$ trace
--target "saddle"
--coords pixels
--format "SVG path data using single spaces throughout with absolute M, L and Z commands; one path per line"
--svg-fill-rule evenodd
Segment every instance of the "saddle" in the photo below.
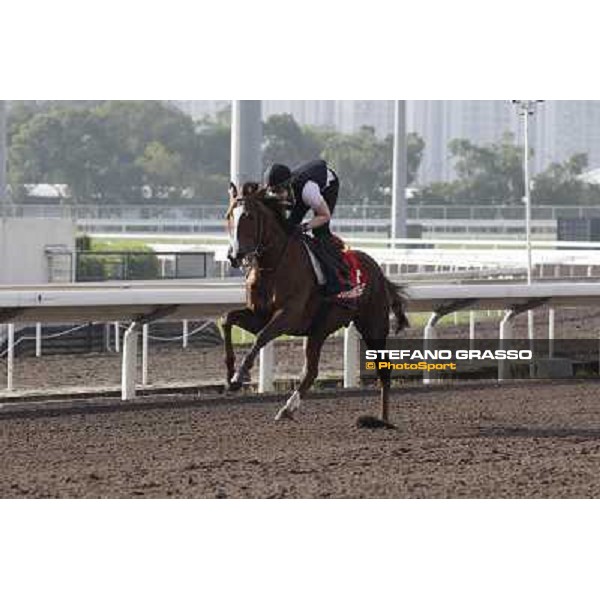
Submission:
M 359 256 L 352 250 L 339 238 L 331 234 L 325 237 L 312 237 L 307 235 L 303 236 L 304 245 L 308 253 L 318 284 L 324 286 L 324 294 L 329 300 L 346 305 L 354 305 L 366 287 L 366 270 L 362 268 Z
M 332 235 L 317 238 L 307 235 L 302 235 L 303 246 L 308 255 L 317 283 L 321 287 L 326 300 L 345 307 L 355 309 L 362 294 L 366 288 L 367 280 L 367 271 L 362 265 L 359 255 L 336 236 Z M 247 305 L 257 314 L 269 312 L 270 298 L 268 276 L 254 265 L 248 272 L 246 276 L 247 284 Z

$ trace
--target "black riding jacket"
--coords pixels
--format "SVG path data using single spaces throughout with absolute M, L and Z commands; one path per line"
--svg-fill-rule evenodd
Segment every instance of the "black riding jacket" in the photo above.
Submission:
M 309 181 L 314 181 L 319 187 L 322 194 L 326 186 L 328 173 L 327 163 L 323 159 L 318 159 L 303 164 L 297 167 L 292 171 L 291 184 L 295 202 L 288 220 L 289 225 L 299 225 L 310 208 L 302 201 L 302 191 L 305 184 Z

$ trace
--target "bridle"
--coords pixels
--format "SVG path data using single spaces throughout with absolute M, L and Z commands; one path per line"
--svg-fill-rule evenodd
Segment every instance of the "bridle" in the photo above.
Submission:
M 277 271 L 279 264 L 269 267 L 259 266 L 259 260 L 272 245 L 272 243 L 265 243 L 263 240 L 265 228 L 263 222 L 265 217 L 261 214 L 261 210 L 255 210 L 257 220 L 256 239 L 256 244 L 250 251 L 246 252 L 241 260 L 242 267 L 247 274 L 253 268 L 262 271 Z M 290 235 L 287 240 L 282 255 L 286 252 L 292 237 Z M 242 198 L 236 201 L 236 206 L 245 203 L 244 199 Z
M 263 222 L 263 218 L 259 210 L 256 213 L 257 223 L 256 244 L 251 250 L 245 253 L 241 260 L 242 266 L 246 272 L 251 268 L 257 268 L 260 270 L 270 270 L 270 268 L 260 267 L 258 265 L 258 260 L 271 245 L 263 243 L 263 235 L 264 231 Z M 245 200 L 242 198 L 236 201 L 236 206 L 244 205 Z

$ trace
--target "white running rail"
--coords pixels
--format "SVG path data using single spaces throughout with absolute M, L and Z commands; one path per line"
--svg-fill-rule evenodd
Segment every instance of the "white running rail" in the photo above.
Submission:
M 126 400 L 135 397 L 136 383 L 137 338 L 143 324 L 156 320 L 213 318 L 244 304 L 245 292 L 240 283 L 182 284 L 175 282 L 168 284 L 159 285 L 145 284 L 124 284 L 108 286 L 75 285 L 65 286 L 54 285 L 38 286 L 0 287 L 0 323 L 29 322 L 41 323 L 60 322 L 102 322 L 125 321 L 131 323 L 124 337 L 122 373 L 122 398 Z M 501 324 L 500 338 L 509 338 L 513 317 L 534 306 L 565 307 L 597 306 L 600 300 L 600 283 L 542 282 L 530 285 L 500 283 L 478 284 L 410 285 L 406 287 L 409 312 L 431 312 L 431 317 L 424 334 L 433 336 L 435 324 L 443 316 L 459 310 L 506 310 L 505 317 Z M 357 338 L 351 327 L 346 333 L 346 353 L 356 366 Z M 272 389 L 272 369 L 260 369 L 259 390 L 268 391 Z M 346 370 L 345 385 L 355 385 L 357 380 L 357 366 Z M 8 378 L 12 386 L 12 352 L 8 352 Z M 553 340 L 553 332 L 549 331 L 549 338 Z

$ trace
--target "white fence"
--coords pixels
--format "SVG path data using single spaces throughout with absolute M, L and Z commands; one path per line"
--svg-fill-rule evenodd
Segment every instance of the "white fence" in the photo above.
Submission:
M 353 248 L 369 252 L 389 274 L 392 267 L 392 274 L 469 270 L 498 269 L 526 269 L 527 261 L 524 242 L 519 240 L 439 239 L 400 239 L 352 237 L 342 237 Z M 600 275 L 600 242 L 572 242 L 537 240 L 532 243 L 532 263 L 538 277 L 591 276 Z M 194 234 L 184 236 L 191 241 L 202 241 L 202 250 L 214 249 L 216 263 L 220 263 L 223 276 L 228 269 L 227 252 L 228 239 L 225 235 Z M 161 234 L 139 233 L 131 238 L 154 240 L 156 248 L 165 252 L 167 245 L 156 243 Z M 168 244 L 171 252 L 184 252 L 188 244 Z M 121 236 L 119 234 L 98 234 L 100 238 L 110 239 Z M 555 268 L 562 265 L 563 269 Z
M 138 338 L 143 325 L 155 320 L 170 319 L 193 319 L 215 317 L 244 304 L 245 294 L 241 285 L 216 282 L 209 284 L 182 284 L 178 282 L 170 285 L 133 284 L 106 286 L 78 285 L 66 286 L 28 286 L 0 289 L 0 322 L 9 323 L 8 332 L 9 343 L 8 362 L 9 381 L 12 386 L 14 322 L 104 322 L 125 321 L 132 322 L 124 335 L 122 370 L 122 398 L 126 400 L 135 397 L 136 385 L 135 380 Z M 553 282 L 549 283 L 521 284 L 413 285 L 407 286 L 408 310 L 412 312 L 430 312 L 431 316 L 425 331 L 425 339 L 435 336 L 435 325 L 442 316 L 461 310 L 506 310 L 505 316 L 500 325 L 499 339 L 510 338 L 513 317 L 535 306 L 564 307 L 597 306 L 600 299 L 600 283 Z M 344 384 L 349 387 L 357 386 L 359 374 L 358 339 L 354 327 L 346 329 L 344 360 Z M 263 349 L 259 371 L 259 391 L 270 391 L 273 387 L 272 350 Z M 143 344 L 143 361 L 147 355 L 147 343 Z M 551 328 L 548 338 L 553 339 L 555 333 Z
M 224 204 L 198 205 L 174 205 L 144 204 L 126 204 L 104 205 L 89 204 L 69 205 L 27 205 L 15 204 L 7 208 L 7 215 L 18 217 L 67 218 L 75 220 L 80 230 L 89 233 L 117 233 L 154 232 L 185 233 L 218 232 L 223 230 L 223 216 Z M 422 226 L 426 234 L 456 235 L 473 233 L 508 236 L 524 233 L 525 214 L 523 205 L 481 204 L 445 204 L 437 205 L 409 205 L 407 212 L 408 224 Z M 369 232 L 390 233 L 390 208 L 386 206 L 368 205 L 342 200 L 337 203 L 334 226 L 341 232 Z M 561 218 L 589 218 L 600 217 L 600 208 L 596 206 L 568 206 L 535 204 L 532 208 L 532 231 L 536 235 L 549 237 L 556 234 L 556 219 Z
M 80 220 L 121 220 L 152 221 L 169 220 L 177 222 L 222 220 L 226 202 L 224 197 L 223 203 L 178 205 L 171 202 L 167 204 L 85 204 L 13 204 L 6 207 L 6 216 L 22 217 L 65 218 Z M 500 204 L 491 202 L 483 204 L 451 203 L 447 202 L 443 204 L 409 204 L 407 214 L 409 218 L 420 222 L 430 220 L 512 220 L 523 221 L 525 217 L 524 204 Z M 537 203 L 532 207 L 532 220 L 548 221 L 560 218 L 593 218 L 600 217 L 600 207 L 594 206 L 552 205 Z M 390 222 L 390 206 L 362 204 L 341 198 L 336 205 L 336 217 L 349 220 L 381 219 Z

